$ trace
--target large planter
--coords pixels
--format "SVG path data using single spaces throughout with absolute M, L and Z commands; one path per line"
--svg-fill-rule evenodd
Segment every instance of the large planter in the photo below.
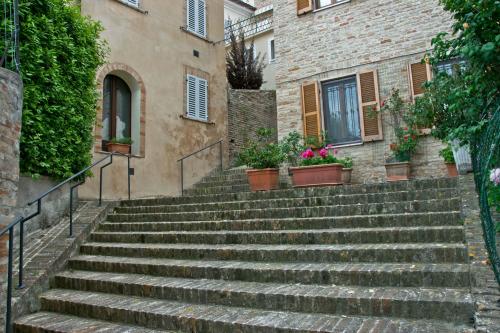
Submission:
M 290 168 L 292 176 L 293 187 L 323 186 L 340 185 L 342 184 L 342 164 L 334 163 L 336 164 L 317 165 L 313 166 L 297 167 Z
M 445 163 L 447 168 L 448 174 L 451 177 L 457 177 L 459 175 L 458 172 L 457 167 L 455 163 Z
M 345 184 L 349 184 L 351 183 L 352 173 L 353 168 L 343 168 L 342 171 L 342 183 Z
M 410 163 L 408 162 L 400 162 L 396 163 L 391 163 L 385 164 L 386 172 L 388 181 L 400 181 L 409 180 L 410 174 Z
M 127 144 L 113 143 L 108 143 L 107 147 L 109 152 L 115 153 L 113 152 L 124 154 L 129 154 L 131 149 L 131 145 Z
M 279 169 L 251 169 L 246 171 L 247 175 L 249 184 L 252 191 L 256 192 L 257 191 L 267 191 L 277 189 L 279 188 Z

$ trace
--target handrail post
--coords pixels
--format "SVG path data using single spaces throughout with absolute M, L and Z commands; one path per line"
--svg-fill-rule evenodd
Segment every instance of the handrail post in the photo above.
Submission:
M 13 225 L 9 230 L 8 252 L 8 256 L 7 287 L 7 303 L 6 308 L 5 331 L 7 333 L 11 333 L 11 318 L 12 296 L 12 291 L 13 259 L 13 251 L 14 229 Z
M 220 161 L 220 170 L 222 173 L 223 169 L 223 141 L 221 140 L 219 144 Z
M 18 280 L 18 284 L 17 289 L 23 289 L 25 286 L 23 282 L 23 276 L 24 256 L 24 225 L 25 221 L 23 219 L 20 223 L 19 244 L 20 249 L 19 256 L 19 263 L 18 270 L 19 268 Z
M 110 156 L 110 162 L 109 162 L 101 167 L 100 170 L 100 174 L 99 193 L 99 206 L 103 205 L 102 204 L 102 198 L 103 180 L 103 169 L 112 164 L 113 162 L 113 155 L 112 153 L 108 156 Z
M 69 237 L 72 238 L 73 236 L 73 209 L 74 193 L 74 189 L 84 184 L 85 183 L 85 179 L 70 187 L 70 200 L 69 215 L 70 219 L 69 232 Z
M 128 162 L 127 160 L 128 165 L 127 169 L 128 181 L 128 200 L 131 200 L 131 176 L 130 159 L 130 154 L 128 154 L 127 156 Z
M 183 168 L 183 164 L 184 160 L 182 159 L 180 160 L 181 166 L 181 196 L 184 196 L 184 179 Z

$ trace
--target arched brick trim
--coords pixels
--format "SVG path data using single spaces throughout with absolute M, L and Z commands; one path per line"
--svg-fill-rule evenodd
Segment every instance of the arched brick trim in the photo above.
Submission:
M 120 63 L 111 63 L 103 66 L 99 71 L 97 77 L 97 87 L 99 94 L 99 98 L 96 113 L 95 136 L 95 146 L 94 144 L 95 151 L 101 151 L 102 134 L 101 136 L 102 125 L 103 91 L 104 78 L 109 74 L 117 74 L 122 73 L 130 75 L 138 85 L 140 90 L 140 156 L 145 157 L 145 143 L 146 121 L 146 91 L 144 82 L 138 72 L 128 65 Z

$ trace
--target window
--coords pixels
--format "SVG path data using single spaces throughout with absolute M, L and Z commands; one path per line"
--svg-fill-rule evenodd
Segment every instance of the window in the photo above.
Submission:
M 187 75 L 187 82 L 186 99 L 187 103 L 186 110 L 186 116 L 192 119 L 204 121 L 208 121 L 208 84 L 207 80 L 191 75 Z
M 187 0 L 187 30 L 196 34 L 203 37 L 206 37 L 206 9 L 205 0 Z
M 446 73 L 450 75 L 456 74 L 465 69 L 465 65 L 466 65 L 465 61 L 459 58 L 455 58 L 457 59 L 453 59 L 440 62 L 435 66 L 435 71 L 438 73 Z
M 131 110 L 133 106 L 131 102 L 132 98 L 131 90 L 125 81 L 114 75 L 107 75 L 104 80 L 103 98 L 102 129 L 102 150 L 107 152 L 107 144 L 113 139 L 118 139 L 131 138 L 132 131 L 131 120 L 132 114 Z
M 269 63 L 273 63 L 275 60 L 275 44 L 274 39 L 270 39 L 268 43 L 268 49 L 269 59 Z
M 137 7 L 138 9 L 139 5 L 139 0 L 120 0 L 126 4 L 131 5 L 129 6 Z
M 341 3 L 348 1 L 349 0 L 315 0 L 315 8 L 318 9 L 325 7 L 331 6 L 336 4 Z
M 322 85 L 324 118 L 324 123 L 328 142 L 336 145 L 343 144 L 358 143 L 362 141 L 358 101 L 356 76 L 336 80 L 327 82 Z

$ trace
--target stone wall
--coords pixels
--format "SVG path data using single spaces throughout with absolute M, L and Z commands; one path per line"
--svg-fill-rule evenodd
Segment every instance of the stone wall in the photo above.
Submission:
M 235 160 L 240 150 L 249 139 L 255 138 L 255 131 L 260 128 L 277 128 L 276 97 L 275 91 L 249 90 L 236 90 L 230 89 L 228 92 L 228 135 L 230 164 L 234 164 Z
M 256 8 L 258 9 L 272 4 L 273 2 L 273 0 L 255 0 L 254 3 Z
M 392 88 L 399 88 L 403 97 L 410 99 L 410 92 L 407 65 L 421 61 L 426 51 L 431 48 L 431 40 L 438 32 L 450 30 L 451 18 L 439 5 L 437 0 L 403 1 L 381 0 L 377 1 L 355 0 L 297 17 L 295 0 L 274 0 L 277 70 L 276 77 L 277 87 L 278 130 L 280 138 L 295 130 L 303 132 L 301 104 L 301 86 L 303 82 L 323 81 L 350 76 L 365 70 L 377 70 L 379 81 L 380 99 L 384 100 L 388 97 Z M 355 164 L 353 176 L 353 182 L 377 182 L 385 179 L 384 161 L 390 154 L 389 145 L 394 137 L 392 129 L 384 122 L 383 127 L 384 141 L 368 142 L 353 146 L 340 148 L 341 154 L 352 156 Z M 445 166 L 438 153 L 443 145 L 429 137 L 423 137 L 413 162 L 413 177 L 440 177 L 445 175 Z

